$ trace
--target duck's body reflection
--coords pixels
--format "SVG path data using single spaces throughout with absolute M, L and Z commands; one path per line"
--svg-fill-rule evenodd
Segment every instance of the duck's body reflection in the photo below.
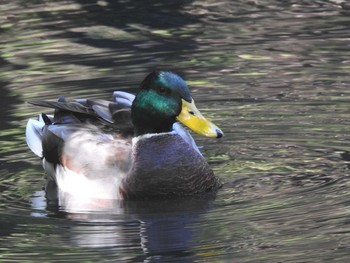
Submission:
M 193 254 L 194 238 L 194 229 L 193 225 L 200 215 L 208 209 L 216 195 L 212 193 L 184 199 L 131 201 L 123 200 L 97 200 L 102 203 L 92 202 L 90 205 L 84 204 L 84 211 L 79 210 L 81 204 L 77 201 L 78 207 L 75 211 L 71 205 L 67 211 L 64 207 L 59 207 L 54 200 L 47 200 L 49 210 L 60 215 L 73 220 L 70 231 L 69 242 L 73 245 L 81 247 L 90 248 L 108 249 L 112 252 L 128 250 L 140 255 L 144 258 L 145 262 L 164 262 L 165 257 L 168 261 L 171 257 L 171 262 L 191 262 L 195 255 Z M 71 200 L 70 204 L 74 204 L 75 200 Z

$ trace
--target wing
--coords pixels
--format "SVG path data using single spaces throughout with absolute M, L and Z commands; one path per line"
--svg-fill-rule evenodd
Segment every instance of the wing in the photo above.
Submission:
M 93 124 L 104 130 L 110 131 L 116 133 L 120 133 L 121 136 L 131 136 L 133 133 L 133 126 L 131 120 L 131 106 L 135 96 L 126 92 L 116 91 L 113 94 L 113 100 L 109 101 L 100 99 L 79 99 L 69 102 L 63 97 L 59 97 L 57 101 L 31 101 L 30 104 L 54 109 L 54 116 L 43 114 L 39 115 L 38 120 L 30 119 L 26 127 L 26 140 L 29 147 L 38 157 L 44 157 L 48 161 L 54 163 L 59 163 L 60 157 L 65 140 L 74 133 L 82 129 L 91 129 L 91 133 L 96 131 L 91 125 L 87 128 L 86 124 Z

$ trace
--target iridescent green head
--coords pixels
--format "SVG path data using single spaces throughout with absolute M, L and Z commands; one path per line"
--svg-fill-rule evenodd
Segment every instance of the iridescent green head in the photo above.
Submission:
M 153 72 L 146 77 L 140 86 L 141 90 L 137 95 L 132 105 L 132 121 L 134 125 L 136 135 L 140 135 L 150 133 L 170 132 L 174 123 L 178 120 L 195 131 L 209 137 L 221 137 L 223 133 L 213 124 L 205 119 L 194 106 L 194 103 L 188 87 L 183 79 L 179 76 L 171 72 L 162 71 L 158 72 Z M 202 131 L 203 128 L 207 130 Z

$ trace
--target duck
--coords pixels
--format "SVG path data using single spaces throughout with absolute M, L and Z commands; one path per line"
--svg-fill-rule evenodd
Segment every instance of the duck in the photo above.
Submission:
M 68 102 L 63 95 L 56 100 L 30 101 L 32 105 L 54 109 L 54 114 L 40 113 L 37 118 L 29 118 L 26 128 L 26 142 L 32 152 L 40 157 L 49 182 L 57 187 L 58 198 L 63 204 L 68 196 L 87 202 L 96 202 L 96 200 L 117 200 L 183 197 L 218 190 L 222 185 L 221 180 L 216 176 L 196 144 L 188 129 L 209 138 L 220 138 L 224 135 L 221 129 L 203 116 L 196 106 L 186 82 L 178 75 L 170 71 L 154 71 L 147 75 L 140 85 L 139 92 L 135 95 L 122 91 L 114 91 L 111 101 L 99 99 L 76 99 Z

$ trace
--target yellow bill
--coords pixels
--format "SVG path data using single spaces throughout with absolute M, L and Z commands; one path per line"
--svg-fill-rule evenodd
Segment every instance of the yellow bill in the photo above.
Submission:
M 177 115 L 177 120 L 195 132 L 204 136 L 209 137 L 215 138 L 219 138 L 223 136 L 223 132 L 214 124 L 205 118 L 204 118 L 200 112 L 196 107 L 194 103 L 194 100 L 192 99 L 191 103 L 188 102 L 183 99 L 182 100 L 182 110 L 178 116 Z

